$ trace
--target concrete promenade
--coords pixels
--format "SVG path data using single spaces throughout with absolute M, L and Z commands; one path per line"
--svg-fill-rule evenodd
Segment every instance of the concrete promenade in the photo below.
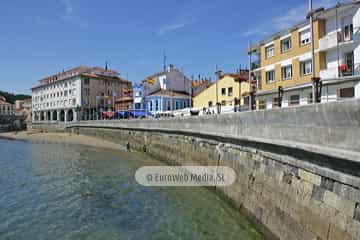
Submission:
M 360 160 L 360 100 L 351 100 L 349 101 L 337 102 L 278 109 L 228 114 L 197 117 L 188 117 L 164 119 L 108 121 L 95 121 L 71 123 L 66 126 L 85 126 L 158 131 L 175 132 L 192 135 L 214 136 L 234 139 L 256 143 L 265 143 L 282 146 L 286 146 L 310 151 L 351 160 Z

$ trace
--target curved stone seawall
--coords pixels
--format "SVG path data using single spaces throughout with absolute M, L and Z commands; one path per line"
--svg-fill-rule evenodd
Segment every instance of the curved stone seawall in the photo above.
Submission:
M 228 198 L 237 209 L 247 213 L 267 231 L 272 233 L 271 237 L 282 239 L 340 239 L 360 239 L 360 181 L 359 144 L 360 101 L 344 102 L 277 110 L 243 113 L 220 116 L 187 118 L 183 119 L 122 121 L 84 122 L 68 125 L 66 131 L 102 138 L 123 145 L 129 143 L 134 150 L 145 151 L 150 155 L 171 165 L 196 165 L 229 166 L 236 171 L 238 178 L 236 183 L 226 188 L 216 187 L 217 191 Z M 47 128 L 39 125 L 34 128 Z

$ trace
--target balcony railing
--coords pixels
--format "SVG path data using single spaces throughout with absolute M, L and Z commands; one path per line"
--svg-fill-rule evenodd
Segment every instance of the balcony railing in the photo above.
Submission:
M 360 63 L 356 63 L 353 68 L 349 67 L 346 71 L 342 71 L 341 68 L 342 67 L 334 67 L 325 69 L 320 71 L 320 78 L 323 79 L 331 79 L 341 77 L 347 77 L 356 76 L 360 76 Z
M 322 51 L 337 47 L 338 44 L 342 44 L 347 42 L 358 41 L 360 40 L 360 34 L 359 29 L 355 29 L 354 34 L 353 31 L 351 31 L 347 33 L 346 35 L 344 31 L 340 31 L 331 33 L 320 39 L 319 40 L 319 50 Z
M 260 68 L 261 64 L 260 66 L 260 60 L 255 60 L 257 61 L 253 61 L 251 64 L 251 70 L 257 69 Z

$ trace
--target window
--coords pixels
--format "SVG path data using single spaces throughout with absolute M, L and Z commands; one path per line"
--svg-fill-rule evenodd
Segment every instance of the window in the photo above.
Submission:
M 306 29 L 308 30 L 305 30 L 301 32 L 300 33 L 300 45 L 303 46 L 309 44 L 311 40 L 311 34 L 310 29 Z
M 351 88 L 344 88 L 339 90 L 339 94 L 340 98 L 353 98 L 355 94 L 354 87 L 349 87 Z
M 226 106 L 226 101 L 224 99 L 222 102 L 221 100 L 221 105 L 224 106 Z
M 244 106 L 248 106 L 250 102 L 250 98 L 251 97 L 247 96 L 243 98 L 244 104 Z
M 342 72 L 343 76 L 349 76 L 353 75 L 354 65 L 354 56 L 353 52 L 349 52 L 351 53 L 346 53 L 344 59 L 345 57 L 345 63 L 347 67 L 345 72 Z
M 212 107 L 213 104 L 212 101 L 209 101 L 208 103 L 208 107 Z
M 309 104 L 313 103 L 313 97 L 312 93 L 309 93 L 309 98 L 308 96 L 307 103 Z
M 279 105 L 279 98 L 275 97 L 274 99 L 273 97 L 272 107 L 275 108 L 273 107 L 278 107 Z
M 273 83 L 275 80 L 275 71 L 273 70 L 269 71 L 267 71 L 266 74 L 266 79 L 267 83 Z
M 300 103 L 300 96 L 298 95 L 292 95 L 291 97 L 290 95 L 289 104 L 290 105 L 299 105 Z
M 157 99 L 155 102 L 155 111 L 158 111 L 159 109 L 159 104 Z
M 307 60 L 307 61 L 300 62 L 300 72 L 302 76 L 311 74 L 312 72 L 312 62 L 311 60 Z
M 262 87 L 261 74 L 255 74 L 255 79 L 257 83 L 257 87 L 259 91 L 260 89 L 261 91 Z
M 153 111 L 152 101 L 150 101 L 150 108 L 149 106 L 151 112 L 152 111 Z
M 259 101 L 258 105 L 260 110 L 262 109 L 266 109 L 266 102 L 263 100 L 259 100 Z
M 292 78 L 292 65 L 290 65 L 282 67 L 282 78 L 283 80 L 287 80 Z
M 228 90 L 228 96 L 231 96 L 229 97 L 233 96 L 233 87 L 229 87 Z
M 226 88 L 222 88 L 221 91 L 222 95 L 225 96 L 226 94 Z
M 344 40 L 347 41 L 351 41 L 353 36 L 353 24 L 347 24 L 349 25 L 345 25 L 344 28 Z
M 267 47 L 266 47 L 265 51 L 266 49 L 266 58 L 270 58 L 274 56 L 274 44 L 271 45 Z
M 291 37 L 281 40 L 281 49 L 282 53 L 289 51 L 292 47 L 291 42 Z

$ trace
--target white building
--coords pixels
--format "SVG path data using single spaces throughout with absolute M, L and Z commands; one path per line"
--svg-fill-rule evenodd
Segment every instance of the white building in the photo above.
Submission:
M 174 111 L 192 107 L 191 106 L 191 91 L 192 87 L 191 82 L 184 74 L 184 73 L 177 69 L 172 65 L 170 64 L 165 71 L 154 74 L 148 77 L 141 82 L 143 83 L 144 101 L 145 108 L 150 112 L 154 114 L 170 111 Z
M 14 111 L 13 106 L 12 104 L 7 102 L 5 98 L 5 97 L 0 96 L 0 116 L 7 116 L 14 115 Z
M 114 110 L 115 103 L 114 100 L 115 97 L 121 97 L 124 93 L 124 84 L 128 84 L 129 82 L 120 78 L 117 72 L 106 68 L 81 66 L 40 80 L 40 84 L 32 89 L 32 117 L 33 122 L 50 121 L 58 121 L 63 122 L 74 121 L 82 119 L 97 119 L 101 117 L 101 112 Z
M 353 97 L 360 98 L 360 37 L 359 33 L 360 27 L 360 2 L 355 1 L 345 4 L 340 4 L 320 14 L 317 18 L 325 20 L 325 35 L 319 39 L 319 47 L 318 51 L 325 53 L 326 58 L 325 62 L 326 68 L 320 71 L 320 77 L 323 84 L 321 102 L 325 102 L 339 100 L 345 98 Z

